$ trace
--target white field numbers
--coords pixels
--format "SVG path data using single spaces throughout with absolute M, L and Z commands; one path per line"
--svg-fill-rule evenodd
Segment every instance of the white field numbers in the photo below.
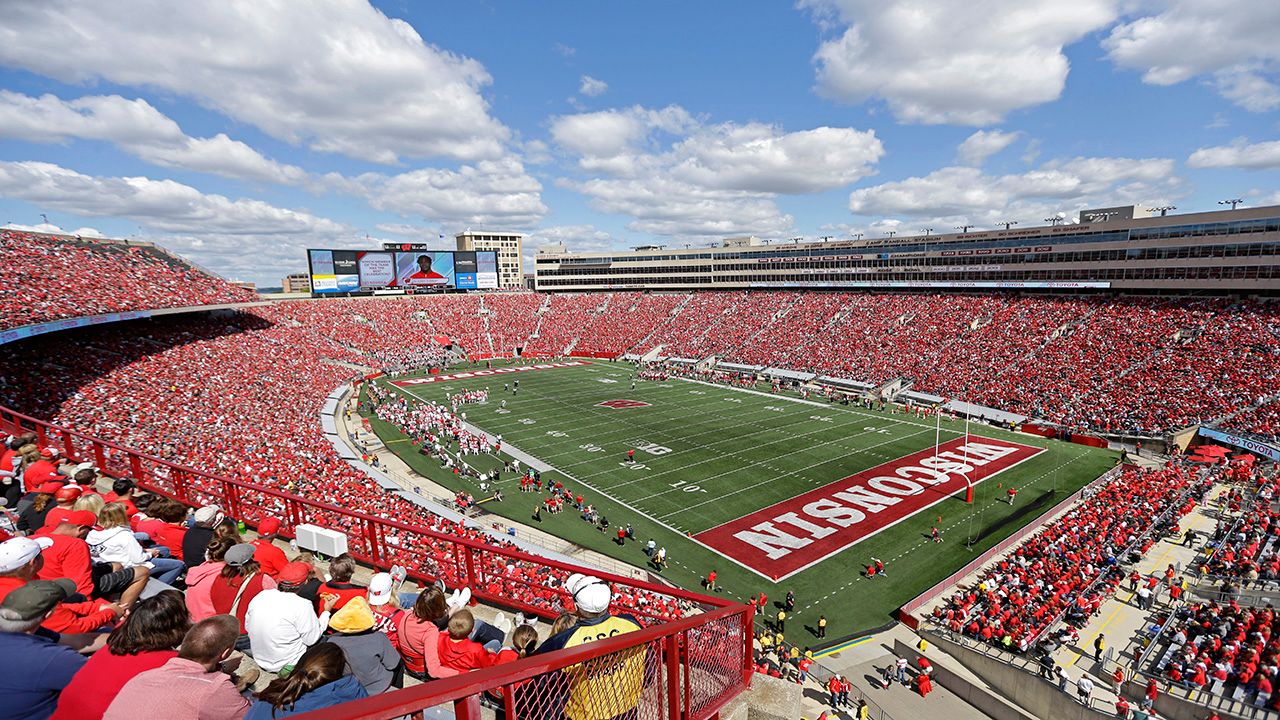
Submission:
M 699 492 L 706 493 L 707 491 L 694 484 L 689 484 L 685 481 L 681 480 L 671 484 L 671 487 L 687 493 Z

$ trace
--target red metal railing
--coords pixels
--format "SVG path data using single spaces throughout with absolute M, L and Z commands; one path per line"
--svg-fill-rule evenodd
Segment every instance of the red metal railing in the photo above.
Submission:
M 382 695 L 307 715 L 319 719 L 423 717 L 422 710 L 452 703 L 456 717 L 468 720 L 480 718 L 480 693 L 499 694 L 508 720 L 571 716 L 576 707 L 585 718 L 601 711 L 640 718 L 710 720 L 749 685 L 753 671 L 752 650 L 754 606 L 586 569 L 523 552 L 311 500 L 269 488 L 204 473 L 0 407 L 0 429 L 15 433 L 36 432 L 38 445 L 58 444 L 69 459 L 89 459 L 111 474 L 127 474 L 146 489 L 192 505 L 218 503 L 232 516 L 255 522 L 272 515 L 282 519 L 286 537 L 304 521 L 347 532 L 353 557 L 379 568 L 401 563 L 419 580 L 442 578 L 451 586 L 469 586 L 479 600 L 547 618 L 555 617 L 570 598 L 548 577 L 588 571 L 615 585 L 615 609 L 655 623 L 645 629 Z M 673 621 L 668 619 L 676 608 L 689 616 Z
M 306 522 L 346 533 L 352 557 L 379 569 L 401 564 L 417 580 L 443 579 L 450 587 L 469 586 L 476 599 L 546 618 L 555 618 L 570 598 L 551 577 L 561 580 L 571 573 L 588 572 L 615 585 L 615 609 L 628 612 L 645 621 L 665 621 L 690 611 L 704 611 L 733 605 L 727 600 L 604 572 L 595 571 L 482 540 L 463 537 L 306 498 L 278 490 L 210 474 L 52 424 L 0 407 L 0 429 L 15 433 L 35 431 L 38 445 L 57 444 L 69 458 L 89 460 L 113 475 L 128 475 L 144 488 L 193 506 L 217 504 L 233 517 L 254 525 L 269 516 L 279 517 L 283 525 L 281 534 L 291 538 L 295 527 Z

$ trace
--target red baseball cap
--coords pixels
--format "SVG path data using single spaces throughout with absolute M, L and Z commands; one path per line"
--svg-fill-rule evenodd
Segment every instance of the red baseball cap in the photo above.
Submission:
M 257 531 L 260 536 L 274 535 L 279 532 L 281 526 L 281 522 L 278 518 L 272 517 L 268 517 L 259 522 Z
M 55 491 L 55 500 L 58 502 L 73 502 L 81 497 L 83 490 L 80 486 L 64 486 Z
M 64 522 L 84 527 L 93 527 L 97 522 L 97 517 L 93 512 L 86 510 L 75 511 L 69 514 Z
M 39 485 L 36 489 L 37 493 L 55 494 L 62 489 L 63 483 L 50 481 Z
M 276 580 L 281 583 L 294 584 L 300 584 L 306 581 L 313 568 L 310 564 L 299 561 L 294 561 L 285 565 L 276 576 Z

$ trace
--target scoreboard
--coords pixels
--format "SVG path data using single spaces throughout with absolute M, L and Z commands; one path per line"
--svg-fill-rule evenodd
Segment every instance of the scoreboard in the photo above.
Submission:
M 307 253 L 313 293 L 333 294 L 388 289 L 420 290 L 443 289 L 498 289 L 497 255 L 496 251 L 451 251 L 429 250 L 407 245 L 398 247 L 415 249 L 351 250 L 308 249 Z

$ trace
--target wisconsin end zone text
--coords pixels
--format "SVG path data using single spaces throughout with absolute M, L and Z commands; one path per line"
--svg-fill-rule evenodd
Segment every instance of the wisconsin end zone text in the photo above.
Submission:
M 867 470 L 695 535 L 695 539 L 774 581 L 782 580 L 879 532 L 964 491 L 967 483 L 976 484 L 1036 456 L 1045 449 L 1012 442 L 971 435 L 967 443 L 962 437 L 941 444 L 936 451 L 932 447 Z

